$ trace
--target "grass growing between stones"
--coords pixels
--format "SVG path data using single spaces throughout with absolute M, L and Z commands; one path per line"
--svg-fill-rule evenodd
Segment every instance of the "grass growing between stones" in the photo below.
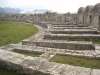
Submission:
M 100 44 L 100 40 L 93 40 L 92 43 L 95 44 Z
M 8 69 L 2 68 L 0 66 L 0 75 L 22 75 L 14 71 L 9 71 Z
M 86 40 L 86 42 L 92 42 L 93 44 L 100 44 L 100 40 L 92 40 L 92 41 L 89 40 Z M 69 42 L 71 41 L 78 41 L 81 42 L 81 41 L 83 42 L 82 40 L 65 40 Z M 84 41 L 85 42 L 85 41 Z
M 100 60 L 89 59 L 76 57 L 69 56 L 63 55 L 57 55 L 55 56 L 48 61 L 53 62 L 54 62 L 66 64 L 77 66 L 85 67 L 95 69 L 100 69 Z
M 33 52 L 27 52 L 15 50 L 16 51 L 12 51 L 14 52 L 25 55 L 35 57 L 39 57 L 40 54 L 41 56 L 41 53 Z
M 38 32 L 38 29 L 35 27 L 31 25 L 22 23 L 10 22 L 0 22 L 0 46 L 6 45 L 11 43 L 15 43 L 15 44 L 20 42 L 20 41 L 30 37 Z

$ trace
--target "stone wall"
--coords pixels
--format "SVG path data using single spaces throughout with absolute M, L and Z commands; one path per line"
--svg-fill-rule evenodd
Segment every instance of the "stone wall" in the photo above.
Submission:
M 27 56 L 20 54 L 4 50 L 0 50 L 0 67 L 4 67 L 14 71 L 18 71 L 16 72 L 21 73 L 27 75 L 73 75 L 71 74 L 78 75 L 98 75 L 100 74 L 100 70 L 98 69 L 93 69 L 82 67 L 77 66 L 73 66 L 66 64 L 68 65 L 64 64 L 61 64 L 53 62 L 50 62 L 46 59 L 45 59 L 38 57 L 33 57 L 35 58 L 28 56 Z
M 91 26 L 92 22 L 92 18 L 93 18 L 91 11 L 92 11 L 93 7 L 92 5 L 88 5 L 88 7 L 87 5 L 84 13 L 84 19 L 85 17 L 84 22 L 84 24 L 87 26 Z
M 98 4 L 93 5 L 95 6 L 91 5 L 86 6 L 86 8 L 80 7 L 77 14 L 77 24 L 85 25 L 89 26 L 98 30 L 100 30 L 100 3 L 96 3 Z
M 84 25 L 84 14 L 85 8 L 84 7 L 80 7 L 78 10 L 77 15 L 77 24 L 80 25 Z
M 51 12 L 47 12 L 43 14 L 10 14 L 12 13 L 8 14 L 0 14 L 0 21 L 11 21 L 24 22 L 39 22 L 37 21 L 41 22 L 39 21 L 44 22 L 63 22 L 72 21 L 72 17 L 74 17 L 68 13 L 64 14 L 60 14 Z M 73 19 L 73 21 L 74 21 L 74 20 Z

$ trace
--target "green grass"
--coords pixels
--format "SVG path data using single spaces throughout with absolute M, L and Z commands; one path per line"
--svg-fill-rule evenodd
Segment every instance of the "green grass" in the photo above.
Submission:
M 100 44 L 100 40 L 93 40 L 92 43 L 95 44 Z
M 42 54 L 41 53 L 33 52 L 27 52 L 16 50 L 12 51 L 14 52 L 25 55 L 35 57 L 40 57 L 38 56 Z
M 91 40 L 85 40 L 88 42 L 92 42 L 94 44 L 100 44 L 100 40 L 95 40 L 89 41 Z M 83 41 L 81 40 L 65 40 L 69 42 L 72 41 Z
M 100 60 L 89 59 L 76 57 L 69 56 L 63 55 L 57 55 L 55 56 L 48 61 L 53 62 L 54 62 L 66 64 L 77 66 L 80 66 L 94 69 L 100 69 Z
M 0 66 L 0 75 L 22 75 L 14 71 L 9 71 L 8 69 L 2 68 Z
M 3 68 L 0 67 L 0 75 L 22 75 L 24 74 L 20 74 L 14 71 L 11 71 L 7 69 Z M 36 73 L 33 74 L 36 75 L 47 75 L 49 74 L 45 74 L 40 72 L 36 72 Z
M 38 32 L 38 29 L 35 27 L 34 26 L 22 23 L 12 22 L 0 22 L 0 46 L 9 45 L 7 44 L 14 43 L 15 44 L 20 42 L 20 41 L 30 37 Z

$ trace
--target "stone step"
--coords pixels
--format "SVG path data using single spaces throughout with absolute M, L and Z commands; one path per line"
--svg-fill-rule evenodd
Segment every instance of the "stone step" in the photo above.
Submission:
M 60 41 L 54 40 L 56 41 L 50 40 L 36 41 L 23 40 L 22 43 L 22 45 L 37 46 L 44 47 L 54 48 L 63 49 L 78 50 L 95 50 L 95 48 L 93 44 L 91 43 L 93 42 L 84 42 L 70 41 L 71 42 L 64 41 Z
M 89 27 L 53 27 L 53 29 L 92 29 Z
M 76 29 L 78 30 L 53 30 L 49 31 L 50 33 L 55 34 L 97 34 L 97 31 L 95 30 L 80 30 Z
M 14 51 L 26 52 L 31 53 L 29 52 L 33 53 L 36 52 L 34 53 L 38 53 L 42 55 L 38 56 L 46 59 L 48 59 L 57 54 L 64 55 L 74 56 L 79 57 L 85 58 L 89 58 L 92 59 L 90 58 L 95 59 L 100 59 L 100 55 L 99 57 L 100 53 L 99 49 L 100 51 L 100 46 L 95 46 L 95 51 L 91 51 L 87 50 L 89 51 L 83 50 L 84 51 L 80 50 L 75 50 L 63 49 L 51 48 L 45 47 L 35 46 L 23 45 L 17 46 L 19 45 L 14 45 L 14 49 L 11 50 Z M 98 47 L 99 47 L 99 48 L 98 49 Z
M 75 25 L 51 25 L 54 27 L 69 27 L 67 26 L 72 27 L 87 27 L 89 26 L 85 26 Z
M 77 27 L 74 25 L 53 25 L 53 27 Z
M 71 23 L 69 22 L 54 22 L 56 23 L 52 23 L 52 25 L 69 25 Z
M 85 39 L 85 41 L 92 40 L 100 40 L 100 35 L 98 34 L 99 35 L 91 34 L 48 34 L 43 36 L 45 37 L 43 39 L 56 40 L 78 40 L 82 41 L 80 40 L 84 41 Z

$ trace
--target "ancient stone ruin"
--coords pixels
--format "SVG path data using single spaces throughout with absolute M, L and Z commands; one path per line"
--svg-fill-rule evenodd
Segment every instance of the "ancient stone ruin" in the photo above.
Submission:
M 4 67 L 18 72 L 23 74 L 34 75 L 38 73 L 40 74 L 47 75 L 100 75 L 100 69 L 94 69 L 76 66 L 73 66 L 65 64 L 60 64 L 53 62 L 49 62 L 48 60 L 57 54 L 73 56 L 85 58 L 89 58 L 96 59 L 100 60 L 100 45 L 96 45 L 91 42 L 93 40 L 100 40 L 100 3 L 96 3 L 98 4 L 94 5 L 95 6 L 89 5 L 85 7 L 80 7 L 77 12 L 78 13 L 71 13 L 69 12 L 64 14 L 60 14 L 53 12 L 47 12 L 43 14 L 11 14 L 13 13 L 5 14 L 0 14 L 0 21 L 20 22 L 27 23 L 28 23 L 35 26 L 39 29 L 39 31 L 36 35 L 29 38 L 25 40 L 22 40 L 22 43 L 16 44 L 12 44 L 0 47 L 0 67 Z M 16 50 L 28 52 L 36 52 L 43 53 L 39 56 L 41 57 L 34 57 L 27 56 L 12 52 L 14 50 Z

